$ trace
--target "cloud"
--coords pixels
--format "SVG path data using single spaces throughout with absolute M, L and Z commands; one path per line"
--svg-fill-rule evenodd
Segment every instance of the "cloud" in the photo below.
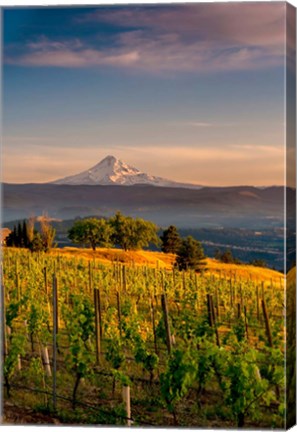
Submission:
M 142 154 L 158 154 L 158 158 L 171 158 L 177 160 L 183 161 L 192 159 L 200 162 L 203 161 L 217 161 L 219 160 L 227 162 L 236 161 L 258 161 L 268 157 L 273 159 L 277 156 L 281 158 L 284 154 L 284 147 L 279 147 L 256 145 L 242 144 L 244 145 L 234 145 L 210 147 L 194 147 L 190 146 L 176 147 L 171 147 L 168 153 L 168 148 L 156 146 L 147 146 L 141 149 L 132 146 L 124 148 L 128 151 L 136 151 Z
M 137 52 L 125 50 L 110 50 L 106 52 L 89 48 L 83 45 L 83 43 L 77 39 L 70 41 L 62 42 L 52 41 L 42 37 L 39 41 L 27 43 L 25 47 L 27 53 L 17 56 L 9 55 L 5 59 L 5 63 L 10 64 L 23 66 L 56 67 L 65 67 L 76 68 L 105 65 L 109 65 L 126 66 L 136 61 L 138 57 Z
M 206 73 L 214 71 L 233 71 L 257 69 L 284 65 L 285 4 L 279 3 L 238 3 L 157 6 L 130 6 L 115 8 L 98 8 L 96 12 L 87 13 L 76 19 L 77 35 L 80 27 L 92 23 L 98 23 L 100 38 L 89 41 L 77 38 L 65 41 L 47 39 L 42 35 L 39 40 L 26 42 L 22 53 L 8 48 L 4 58 L 6 63 L 23 66 L 66 67 L 76 68 L 110 66 L 143 71 L 150 73 L 185 72 L 195 72 Z M 100 33 L 100 22 L 110 26 L 113 31 Z
M 280 156 L 278 157 L 283 157 L 284 159 L 285 151 L 285 146 L 260 145 L 256 145 L 242 144 L 243 145 L 237 144 L 230 144 L 230 148 L 231 148 L 242 151 L 243 152 L 247 151 L 248 152 L 253 151 L 251 152 L 256 152 L 257 155 L 261 154 L 263 155 L 271 153 L 275 155 L 275 154 Z
M 176 122 L 172 124 L 174 125 L 181 126 L 185 126 L 197 128 L 223 128 L 234 127 L 238 127 L 243 125 L 243 123 L 234 122 L 232 123 L 222 123 L 214 122 L 216 123 L 211 122 L 199 121 L 186 121 L 184 122 Z
M 215 126 L 211 123 L 203 122 L 187 122 L 183 124 L 183 125 L 187 126 L 200 127 L 205 128 L 203 127 L 209 128 L 207 127 L 211 127 Z
M 86 13 L 79 18 L 80 22 L 103 22 L 128 28 L 139 28 L 150 29 L 155 32 L 170 34 L 181 34 L 188 38 L 194 37 L 203 40 L 213 40 L 218 41 L 222 39 L 249 45 L 273 45 L 283 40 L 285 4 L 280 3 L 216 3 L 161 6 L 132 6 L 109 9 L 101 8 L 94 12 Z

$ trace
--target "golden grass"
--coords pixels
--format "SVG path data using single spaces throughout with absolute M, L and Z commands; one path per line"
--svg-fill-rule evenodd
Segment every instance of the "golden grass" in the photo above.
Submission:
M 246 264 L 228 264 L 222 263 L 214 259 L 207 258 L 207 264 L 208 272 L 213 273 L 219 276 L 220 275 L 225 278 L 226 277 L 236 277 L 244 279 L 249 279 L 253 281 L 264 282 L 276 284 L 280 285 L 280 281 L 283 285 L 284 275 L 277 271 L 268 268 L 258 267 Z
M 141 251 L 143 250 L 135 251 L 125 251 L 121 249 L 99 248 L 94 251 L 90 249 L 84 249 L 71 247 L 67 247 L 62 249 L 52 249 L 50 253 L 53 255 L 57 255 L 81 258 L 88 260 L 92 260 L 94 259 L 105 264 L 109 264 L 114 261 L 118 261 L 129 265 L 146 265 L 154 267 L 159 266 L 159 268 L 164 268 L 171 269 L 176 257 L 172 254 L 166 254 L 162 252 Z
M 166 254 L 162 252 L 142 251 L 144 250 L 134 251 L 124 251 L 121 249 L 99 248 L 94 251 L 90 249 L 85 249 L 70 247 L 59 249 L 53 249 L 50 253 L 53 255 L 82 258 L 88 260 L 95 260 L 104 264 L 110 264 L 114 261 L 118 261 L 130 265 L 146 265 L 152 267 L 164 268 L 169 270 L 172 269 L 175 259 L 175 254 Z M 251 265 L 225 264 L 210 258 L 206 258 L 206 274 L 211 274 L 225 278 L 234 277 L 261 282 L 283 284 L 284 275 L 277 271 L 266 268 L 256 267 Z

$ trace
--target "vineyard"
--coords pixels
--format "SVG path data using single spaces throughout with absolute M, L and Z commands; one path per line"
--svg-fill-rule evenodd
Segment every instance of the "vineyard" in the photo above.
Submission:
M 234 269 L 230 271 L 210 271 L 200 274 L 190 271 L 181 272 L 161 265 L 126 263 L 116 260 L 102 263 L 98 260 L 59 254 L 33 253 L 18 249 L 3 249 L 2 299 L 4 306 L 5 324 L 3 328 L 4 357 L 3 378 L 5 403 L 10 402 L 20 407 L 29 405 L 35 412 L 48 414 L 64 424 L 94 424 L 140 426 L 253 427 L 284 427 L 285 404 L 284 359 L 285 330 L 284 323 L 284 281 L 282 275 L 276 272 L 274 277 L 264 281 L 251 275 L 244 277 Z

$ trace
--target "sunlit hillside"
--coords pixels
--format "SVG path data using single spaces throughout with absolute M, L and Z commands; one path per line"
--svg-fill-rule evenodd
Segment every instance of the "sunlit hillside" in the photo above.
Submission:
M 137 251 L 124 251 L 120 249 L 99 248 L 95 251 L 90 249 L 72 248 L 52 249 L 51 254 L 64 256 L 84 258 L 87 260 L 95 260 L 104 264 L 109 264 L 114 261 L 134 265 L 148 265 L 148 266 L 171 269 L 175 260 L 175 255 L 171 254 L 167 254 L 160 252 L 145 251 L 141 250 Z M 231 277 L 236 277 L 244 279 L 250 279 L 254 281 L 271 283 L 279 285 L 283 282 L 283 274 L 277 271 L 271 269 L 242 264 L 243 265 L 233 264 L 228 264 L 222 263 L 214 259 L 208 258 L 205 260 L 206 266 L 206 274 L 210 273 L 218 277 L 226 278 Z

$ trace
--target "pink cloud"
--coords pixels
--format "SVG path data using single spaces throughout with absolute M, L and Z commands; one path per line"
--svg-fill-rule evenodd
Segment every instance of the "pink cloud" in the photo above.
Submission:
M 106 22 L 124 27 L 141 27 L 167 33 L 178 33 L 187 37 L 192 36 L 197 37 L 201 40 L 229 40 L 237 43 L 259 45 L 274 45 L 283 42 L 284 32 L 285 3 L 281 2 L 254 3 L 207 3 L 182 5 L 135 7 L 131 5 L 125 8 L 110 10 L 99 9 L 83 16 L 79 20 L 86 22 Z
M 14 57 L 15 56 L 6 57 L 5 63 L 10 64 L 26 66 L 53 67 L 71 67 L 75 68 L 95 66 L 106 65 L 127 66 L 135 62 L 138 58 L 138 53 L 134 51 L 123 50 L 117 51 L 113 50 L 103 51 L 92 49 L 85 46 L 78 40 L 71 42 L 59 42 L 51 41 L 43 37 L 39 41 L 27 43 L 28 53 Z
M 131 29 L 113 36 L 113 45 L 97 47 L 89 46 L 77 38 L 70 41 L 51 41 L 43 37 L 26 45 L 24 54 L 12 53 L 5 57 L 5 63 L 26 66 L 79 67 L 111 66 L 144 71 L 148 73 L 191 72 L 203 72 L 258 69 L 283 65 L 285 61 L 285 3 L 218 3 L 159 6 L 128 6 L 124 8 L 109 10 L 101 8 L 94 12 L 83 15 L 75 25 L 88 22 L 103 22 Z

